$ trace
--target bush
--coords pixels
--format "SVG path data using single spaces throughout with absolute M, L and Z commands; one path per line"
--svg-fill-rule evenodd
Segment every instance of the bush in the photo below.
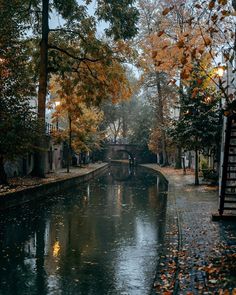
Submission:
M 219 176 L 217 172 L 215 170 L 211 169 L 202 169 L 203 177 L 206 180 L 208 180 L 214 183 L 217 183 L 218 181 Z

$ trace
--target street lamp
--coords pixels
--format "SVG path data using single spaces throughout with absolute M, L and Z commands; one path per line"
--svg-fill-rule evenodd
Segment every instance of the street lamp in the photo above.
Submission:
M 70 163 L 72 155 L 72 128 L 71 129 L 72 121 L 71 116 L 69 112 L 68 113 L 68 126 L 69 124 L 68 133 L 68 138 L 69 136 L 68 144 L 67 161 L 67 173 L 71 172 L 70 171 Z
M 220 80 L 223 76 L 224 74 L 224 69 L 221 65 L 220 67 L 218 67 L 216 72 L 218 77 L 219 77 Z
M 218 90 L 223 92 L 223 94 L 225 93 L 222 81 L 222 77 L 224 76 L 224 72 L 225 68 L 222 66 L 220 66 L 216 68 L 216 75 L 218 78 L 219 83 L 218 86 Z M 219 103 L 221 104 L 219 105 L 221 110 L 222 106 L 222 100 L 221 98 Z
M 58 119 L 58 115 L 57 114 L 56 121 L 56 128 L 57 132 L 59 128 L 58 124 L 59 125 Z M 55 103 L 56 109 L 59 105 L 60 107 L 60 101 L 55 101 Z

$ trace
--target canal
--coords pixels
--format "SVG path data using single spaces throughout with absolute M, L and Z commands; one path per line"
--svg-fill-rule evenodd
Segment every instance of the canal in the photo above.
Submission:
M 28 294 L 33 295 L 56 294 L 69 295 L 105 295 L 109 294 L 126 295 L 141 295 L 150 294 L 158 261 L 158 257 L 165 233 L 166 195 L 161 193 L 167 188 L 158 175 L 144 168 L 139 167 L 131 168 L 127 165 L 112 165 L 108 172 L 91 181 L 49 197 L 43 201 L 2 212 L 0 216 L 0 295 L 24 295 Z

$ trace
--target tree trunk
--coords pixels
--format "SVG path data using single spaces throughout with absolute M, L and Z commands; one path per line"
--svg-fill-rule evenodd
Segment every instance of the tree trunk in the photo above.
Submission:
M 7 176 L 7 175 L 4 168 L 4 160 L 2 156 L 0 156 L 0 184 L 3 184 L 8 185 Z
M 163 101 L 162 90 L 160 81 L 159 74 L 160 73 L 156 72 L 156 84 L 158 95 L 158 109 L 157 118 L 161 127 L 161 145 L 163 160 L 162 165 L 165 166 L 169 165 L 168 158 L 166 140 L 166 133 L 164 129 L 163 129 L 165 124 L 164 120 L 163 105 Z
M 41 135 L 41 139 L 38 143 L 39 150 L 35 152 L 34 159 L 34 167 L 32 173 L 34 176 L 45 177 L 45 160 L 46 156 L 44 151 L 45 147 L 44 143 L 45 131 L 45 110 L 47 90 L 48 70 L 48 45 L 49 23 L 49 0 L 42 0 L 42 36 L 40 44 L 40 61 L 39 78 L 38 101 L 38 118 L 41 125 L 40 130 Z
M 180 76 L 179 92 L 179 103 L 180 107 L 179 120 L 181 119 L 182 115 L 182 106 L 183 94 L 184 90 L 183 89 L 183 85 L 181 77 Z M 181 147 L 179 146 L 177 146 L 177 150 L 176 159 L 175 168 L 177 169 L 181 169 L 182 167 L 182 154 Z
M 164 130 L 162 130 L 162 143 L 163 159 L 163 166 L 168 166 L 169 164 L 167 149 L 166 139 L 166 135 Z
M 42 123 L 45 123 L 45 107 L 47 91 L 48 67 L 48 45 L 49 23 L 49 0 L 43 0 L 42 19 L 42 36 L 40 44 L 40 65 L 39 80 L 38 101 L 38 116 Z
M 181 169 L 182 167 L 181 158 L 182 160 L 181 153 L 181 147 L 177 146 L 176 150 L 175 165 L 175 169 Z
M 72 131 L 71 127 L 72 121 L 70 114 L 68 114 L 69 127 L 68 146 L 67 161 L 67 173 L 71 172 L 70 171 L 70 167 L 72 154 Z
M 199 174 L 198 172 L 199 168 L 198 157 L 198 151 L 196 147 L 195 152 L 195 185 L 199 185 Z

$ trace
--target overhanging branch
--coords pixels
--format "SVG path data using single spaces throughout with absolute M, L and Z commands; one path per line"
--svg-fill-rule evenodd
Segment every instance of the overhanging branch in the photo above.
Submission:
M 48 48 L 49 49 L 57 50 L 58 51 L 65 54 L 66 55 L 72 58 L 81 62 L 86 61 L 93 62 L 97 62 L 102 60 L 104 58 L 91 59 L 93 58 L 83 57 L 79 57 L 73 54 L 72 54 L 66 50 L 55 45 L 49 45 Z

